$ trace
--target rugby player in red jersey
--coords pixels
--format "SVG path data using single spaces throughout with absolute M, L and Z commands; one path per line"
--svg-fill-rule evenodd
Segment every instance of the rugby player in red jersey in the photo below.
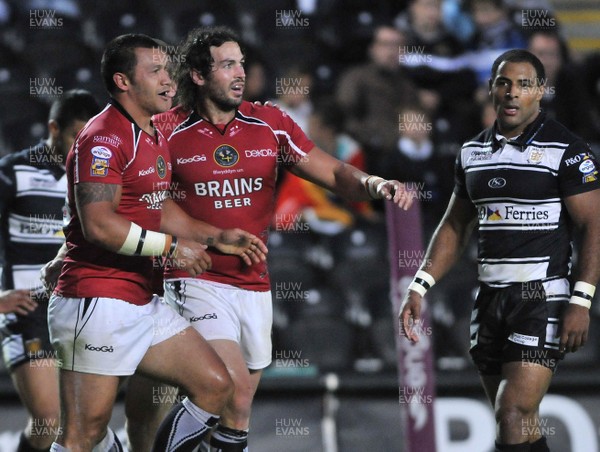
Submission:
M 232 394 L 233 384 L 227 369 L 213 349 L 183 318 L 152 294 L 153 257 L 169 257 L 189 275 L 196 276 L 211 267 L 211 261 L 204 244 L 214 245 L 223 252 L 235 253 L 248 263 L 259 260 L 260 239 L 241 231 L 224 231 L 188 217 L 167 195 L 171 174 L 171 162 L 165 138 L 154 127 L 151 117 L 170 108 L 174 91 L 171 79 L 166 69 L 167 56 L 160 42 L 144 35 L 130 34 L 117 37 L 107 45 L 102 58 L 102 76 L 112 99 L 104 110 L 90 120 L 77 137 L 67 159 L 68 195 L 66 237 L 66 255 L 57 287 L 48 307 L 50 337 L 62 365 L 60 372 L 61 427 L 59 435 L 51 451 L 113 451 L 122 449 L 114 433 L 107 427 L 120 380 L 136 372 L 177 385 L 189 396 L 173 408 L 160 427 L 153 450 L 162 452 L 192 450 L 215 423 Z M 224 238 L 238 237 L 233 243 L 222 243 Z
M 182 47 L 175 78 L 180 106 L 155 118 L 156 123 L 168 139 L 173 165 L 173 182 L 185 189 L 188 196 L 176 201 L 182 209 L 195 218 L 222 228 L 240 225 L 266 242 L 273 211 L 275 187 L 279 163 L 298 176 L 312 181 L 350 200 L 367 200 L 371 198 L 384 198 L 404 208 L 411 206 L 412 198 L 401 183 L 372 176 L 338 160 L 316 147 L 283 111 L 242 101 L 245 80 L 244 55 L 236 35 L 226 27 L 196 29 L 189 33 Z M 177 309 L 209 342 L 226 364 L 235 386 L 234 394 L 223 410 L 221 420 L 211 434 L 211 451 L 246 451 L 251 405 L 263 369 L 271 363 L 271 340 L 272 310 L 269 277 L 265 262 L 251 266 L 242 265 L 237 258 L 209 249 L 212 267 L 196 277 L 178 269 L 169 269 L 166 274 L 165 300 Z

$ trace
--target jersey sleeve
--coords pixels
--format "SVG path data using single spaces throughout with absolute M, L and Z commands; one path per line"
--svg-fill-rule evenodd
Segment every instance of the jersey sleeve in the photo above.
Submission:
M 564 197 L 586 192 L 600 188 L 599 171 L 600 166 L 595 156 L 587 143 L 577 140 L 569 146 L 563 155 L 559 167 L 559 172 L 558 177 L 560 193 Z
M 74 182 L 75 184 L 84 182 L 110 184 L 122 184 L 122 173 L 128 163 L 123 144 L 115 144 L 102 141 L 100 144 L 94 140 L 95 136 L 99 136 L 98 133 L 93 136 L 87 135 L 79 138 L 75 146 L 75 175 Z
M 464 169 L 462 163 L 462 151 L 458 153 L 455 163 L 454 177 L 455 181 L 454 194 L 459 197 L 465 199 L 470 199 L 466 187 L 466 182 Z
M 284 112 L 277 109 L 278 120 L 274 128 L 278 143 L 278 155 L 280 163 L 287 167 L 294 166 L 303 160 L 306 156 L 315 146 L 313 142 L 309 139 L 301 128 Z

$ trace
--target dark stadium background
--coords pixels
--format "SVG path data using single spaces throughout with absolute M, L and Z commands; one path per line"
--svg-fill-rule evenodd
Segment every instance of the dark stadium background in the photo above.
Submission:
M 322 236 L 311 230 L 275 231 L 270 244 L 273 284 L 282 294 L 275 297 L 274 365 L 265 373 L 254 406 L 250 447 L 255 451 L 403 451 L 393 326 L 388 280 L 386 228 L 361 223 L 354 229 L 335 236 Z M 100 82 L 99 65 L 102 47 L 111 37 L 128 32 L 143 32 L 162 39 L 172 46 L 193 26 L 219 24 L 233 26 L 249 46 L 248 61 L 260 56 L 265 66 L 264 100 L 275 98 L 277 82 L 287 67 L 308 62 L 314 81 L 309 94 L 313 99 L 333 91 L 341 72 L 365 61 L 366 49 L 375 24 L 397 16 L 404 10 L 406 1 L 330 0 L 307 1 L 269 0 L 121 0 L 117 1 L 67 0 L 0 0 L 0 156 L 30 146 L 45 136 L 48 105 L 69 88 L 89 88 L 103 104 L 108 99 Z M 439 452 L 488 452 L 492 449 L 493 416 L 484 399 L 476 373 L 465 353 L 468 342 L 468 316 L 476 279 L 473 242 L 459 268 L 429 293 L 434 315 L 433 335 L 436 355 L 438 446 Z M 560 365 L 545 406 L 546 436 L 553 452 L 597 452 L 600 396 L 600 309 L 594 304 L 589 344 Z M 589 94 L 598 112 L 600 93 L 600 8 L 598 0 L 557 0 L 548 2 L 575 57 L 586 64 Z M 4 368 L 0 366 L 0 452 L 13 451 L 26 418 Z M 123 427 L 123 408 L 119 402 L 111 424 L 117 431 Z M 515 9 L 531 7 L 536 1 L 513 1 Z M 467 309 L 454 309 L 464 299 Z M 277 21 L 283 17 L 294 18 L 293 22 Z

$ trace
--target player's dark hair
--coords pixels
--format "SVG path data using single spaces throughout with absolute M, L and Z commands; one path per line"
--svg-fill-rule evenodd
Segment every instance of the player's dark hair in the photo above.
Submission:
M 129 79 L 133 79 L 134 70 L 137 63 L 137 58 L 135 52 L 135 48 L 164 48 L 165 44 L 163 42 L 143 34 L 124 34 L 115 38 L 107 44 L 102 57 L 101 64 L 101 73 L 104 84 L 111 96 L 119 91 L 113 80 L 113 75 L 118 72 L 124 73 Z
M 78 120 L 87 122 L 92 117 L 99 113 L 100 107 L 93 95 L 89 91 L 81 89 L 74 89 L 65 92 L 60 98 L 53 102 L 50 109 L 48 119 L 56 121 L 61 130 L 71 125 L 74 121 Z
M 193 109 L 197 103 L 199 94 L 197 86 L 193 83 L 190 73 L 192 69 L 197 70 L 203 78 L 209 77 L 211 72 L 214 61 L 211 55 L 210 48 L 211 46 L 219 47 L 226 42 L 236 42 L 244 52 L 238 36 L 232 29 L 222 26 L 215 27 L 203 27 L 197 28 L 189 32 L 180 47 L 180 57 L 175 68 L 174 77 L 177 84 L 177 101 L 184 109 L 189 110 Z
M 493 81 L 497 74 L 499 66 L 504 62 L 513 62 L 511 63 L 525 62 L 531 64 L 534 68 L 536 72 L 536 79 L 539 84 L 543 84 L 545 77 L 545 70 L 543 65 L 539 59 L 535 55 L 528 51 L 523 49 L 512 49 L 501 54 L 493 63 L 491 71 L 491 80 Z

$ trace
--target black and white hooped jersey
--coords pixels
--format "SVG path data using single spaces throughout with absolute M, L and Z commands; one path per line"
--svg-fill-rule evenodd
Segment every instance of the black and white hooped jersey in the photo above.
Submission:
M 495 127 L 486 129 L 473 139 L 464 144 L 457 158 L 455 175 L 456 183 L 454 192 L 459 197 L 471 200 L 478 212 L 479 234 L 478 267 L 480 281 L 492 286 L 501 287 L 520 282 L 539 280 L 546 281 L 570 275 L 572 249 L 571 222 L 563 199 L 567 197 L 600 188 L 599 166 L 589 146 L 559 123 L 547 118 L 542 111 L 518 138 L 507 140 L 496 133 Z
M 48 147 L 41 143 L 36 146 L 23 150 L 0 159 L 0 250 L 3 256 L 2 281 L 2 289 L 35 289 L 41 286 L 39 271 L 44 264 L 53 259 L 64 240 L 63 227 L 63 210 L 67 188 L 64 164 L 64 159 L 51 153 Z

